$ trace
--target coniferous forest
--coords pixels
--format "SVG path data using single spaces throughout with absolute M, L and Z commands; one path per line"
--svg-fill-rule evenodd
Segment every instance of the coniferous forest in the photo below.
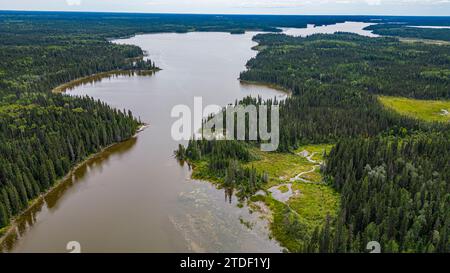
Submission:
M 341 203 L 337 217 L 324 219 L 325 224 L 305 238 L 302 234 L 300 247 L 291 251 L 308 252 L 365 252 L 366 242 L 374 240 L 380 242 L 386 252 L 449 252 L 450 202 L 450 127 L 449 123 L 429 122 L 402 116 L 391 110 L 386 109 L 377 99 L 378 95 L 401 96 L 415 98 L 448 99 L 450 95 L 450 77 L 446 73 L 450 64 L 450 47 L 416 43 L 403 43 L 395 38 L 371 38 L 342 33 L 333 35 L 314 35 L 307 38 L 298 38 L 277 34 L 261 34 L 254 37 L 259 44 L 259 55 L 247 63 L 249 69 L 241 74 L 241 80 L 274 84 L 292 91 L 292 96 L 280 103 L 280 141 L 279 152 L 291 152 L 301 145 L 331 143 L 336 145 L 327 156 L 323 170 L 324 180 L 341 195 Z M 203 156 L 209 163 L 209 171 L 226 180 L 231 165 L 237 166 L 236 161 L 245 163 L 253 159 L 245 152 L 251 144 L 227 144 L 227 153 L 222 152 L 226 145 L 219 141 L 209 142 L 199 140 L 191 141 L 186 150 L 182 149 L 182 157 L 198 159 Z M 236 189 L 248 197 L 263 187 L 265 180 L 245 187 L 239 184 Z M 263 101 L 249 98 L 239 103 L 260 105 Z M 244 180 L 252 181 L 248 175 Z
M 57 33 L 55 28 L 44 31 L 47 26 L 34 22 L 28 24 L 12 25 L 2 16 L 0 48 L 0 175 L 0 229 L 8 225 L 13 217 L 28 207 L 30 201 L 48 190 L 56 181 L 64 176 L 77 164 L 93 154 L 110 145 L 130 138 L 137 130 L 139 123 L 133 116 L 131 112 L 114 109 L 103 103 L 89 98 L 77 98 L 52 93 L 51 90 L 59 85 L 78 78 L 102 72 L 114 70 L 150 70 L 155 69 L 153 62 L 140 60 L 144 54 L 138 46 L 115 45 L 100 37 Z
M 280 32 L 277 27 L 304 27 L 308 24 L 324 25 L 348 21 L 369 22 L 376 20 L 381 24 L 369 27 L 376 33 L 393 37 L 371 38 L 345 33 L 297 38 L 279 34 L 259 34 L 253 38 L 258 44 L 259 54 L 247 63 L 247 69 L 239 77 L 243 81 L 273 84 L 291 91 L 292 95 L 284 101 L 264 101 L 252 98 L 243 99 L 239 104 L 280 104 L 280 140 L 279 153 L 291 153 L 300 146 L 311 144 L 333 144 L 331 151 L 324 155 L 323 180 L 341 195 L 337 216 L 324 219 L 325 224 L 306 236 L 292 223 L 290 235 L 300 246 L 289 251 L 308 252 L 364 252 L 367 241 L 378 240 L 387 252 L 450 252 L 450 127 L 448 123 L 428 122 L 401 115 L 384 107 L 376 97 L 380 95 L 397 96 L 421 99 L 450 99 L 450 46 L 425 43 L 403 43 L 397 37 L 449 41 L 449 29 L 426 31 L 406 25 L 445 25 L 450 23 L 444 18 L 341 16 L 264 16 L 158 15 L 111 16 L 97 13 L 0 12 L 0 231 L 35 198 L 46 191 L 84 159 L 110 145 L 130 138 L 141 124 L 129 111 L 116 109 L 88 97 L 72 97 L 51 92 L 58 86 L 81 77 L 114 70 L 127 71 L 156 69 L 154 62 L 143 60 L 144 52 L 137 46 L 112 44 L 109 39 L 128 36 L 138 33 L 207 31 L 224 31 L 236 34 L 249 30 Z M 237 190 L 240 199 L 248 199 L 269 182 L 268 174 L 247 166 L 258 158 L 252 142 L 191 140 L 186 148 L 180 145 L 176 153 L 178 159 L 191 161 L 206 160 L 208 177 L 223 179 L 225 187 Z

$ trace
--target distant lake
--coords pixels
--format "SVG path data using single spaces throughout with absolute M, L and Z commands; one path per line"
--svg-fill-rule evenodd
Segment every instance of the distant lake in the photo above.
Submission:
M 407 27 L 418 28 L 433 29 L 450 29 L 450 26 L 409 26 Z
M 332 25 L 321 26 L 317 26 L 310 24 L 305 28 L 282 28 L 284 34 L 293 36 L 306 37 L 315 34 L 319 33 L 324 34 L 333 34 L 337 32 L 346 32 L 355 33 L 363 36 L 372 37 L 379 37 L 379 35 L 373 33 L 369 30 L 365 30 L 363 29 L 369 26 L 374 25 L 373 23 L 353 22 L 347 22 L 343 23 L 339 23 Z

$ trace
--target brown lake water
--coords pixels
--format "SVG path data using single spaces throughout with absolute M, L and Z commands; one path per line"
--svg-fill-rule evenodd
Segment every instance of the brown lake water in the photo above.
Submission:
M 207 182 L 191 180 L 189 167 L 179 164 L 172 154 L 179 143 L 171 139 L 171 126 L 176 119 L 171 117 L 171 109 L 178 104 L 193 106 L 194 96 L 202 97 L 204 105 L 210 104 L 225 105 L 248 95 L 284 98 L 285 94 L 267 87 L 241 84 L 238 80 L 239 73 L 245 69 L 246 62 L 257 54 L 251 48 L 256 45 L 251 39 L 255 33 L 232 35 L 225 33 L 190 33 L 186 34 L 160 34 L 142 35 L 115 42 L 137 45 L 144 49 L 162 70 L 151 76 L 118 76 L 107 78 L 95 83 L 76 87 L 67 93 L 74 95 L 89 95 L 120 109 L 129 109 L 151 126 L 131 140 L 112 147 L 80 168 L 66 181 L 19 219 L 17 232 L 7 238 L 4 249 L 14 252 L 67 252 L 66 245 L 70 240 L 81 243 L 81 252 L 280 252 L 281 248 L 276 241 L 270 239 L 266 221 L 259 220 L 257 213 L 250 214 L 248 208 L 238 208 L 236 198 L 232 197 L 231 204 L 227 199 L 224 191 Z M 253 229 L 242 224 L 241 219 L 252 224 Z

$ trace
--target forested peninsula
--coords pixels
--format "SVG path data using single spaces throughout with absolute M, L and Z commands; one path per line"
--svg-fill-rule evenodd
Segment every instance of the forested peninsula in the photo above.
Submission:
M 369 241 L 379 241 L 385 252 L 449 252 L 450 199 L 450 124 L 446 122 L 434 122 L 402 115 L 382 104 L 377 97 L 387 95 L 418 99 L 448 100 L 450 96 L 450 78 L 447 72 L 450 62 L 450 47 L 446 45 L 433 45 L 421 43 L 404 43 L 395 38 L 370 38 L 352 34 L 341 33 L 333 35 L 319 34 L 304 38 L 275 34 L 259 34 L 253 38 L 259 43 L 260 53 L 247 64 L 248 70 L 241 74 L 241 80 L 275 84 L 291 90 L 293 95 L 281 103 L 248 98 L 237 104 L 243 105 L 280 104 L 280 145 L 277 153 L 266 155 L 258 151 L 254 142 L 191 140 L 187 148 L 179 147 L 177 157 L 194 165 L 194 177 L 216 181 L 231 191 L 237 191 L 242 201 L 255 205 L 262 202 L 272 210 L 271 228 L 274 235 L 290 252 L 364 252 Z M 298 168 L 297 173 L 289 173 L 294 156 L 307 157 L 303 164 L 307 169 Z M 295 190 L 299 192 L 288 200 L 277 199 L 276 194 Z

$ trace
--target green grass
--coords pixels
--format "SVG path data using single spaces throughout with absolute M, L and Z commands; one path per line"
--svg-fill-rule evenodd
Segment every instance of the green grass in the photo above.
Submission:
M 315 153 L 312 159 L 318 162 L 322 161 L 324 160 L 323 156 L 324 152 L 329 153 L 334 145 L 332 144 L 316 144 L 312 145 L 308 145 L 302 146 L 295 150 L 295 153 L 299 153 L 306 150 L 307 151 L 311 154 L 311 153 Z
M 302 172 L 306 172 L 312 169 L 315 164 L 310 162 L 305 158 L 293 153 L 264 152 L 256 148 L 252 148 L 251 152 L 259 159 L 245 164 L 244 167 L 255 168 L 260 173 L 266 172 L 269 176 L 270 180 L 266 188 L 285 183 L 298 174 Z M 208 165 L 207 160 L 200 160 L 191 163 L 194 167 L 192 177 L 196 179 L 206 180 L 214 182 L 220 182 L 222 180 L 208 170 Z M 323 161 L 323 155 L 324 151 L 329 152 L 333 145 L 323 144 L 318 145 L 310 145 L 301 147 L 295 151 L 297 153 L 306 150 L 311 153 L 315 153 L 312 159 L 318 162 Z M 305 174 L 303 178 L 316 182 L 321 182 L 321 175 L 318 167 L 314 173 Z
M 292 190 L 301 192 L 294 196 L 285 204 L 274 199 L 270 196 L 253 196 L 250 201 L 262 201 L 270 208 L 272 215 L 272 220 L 270 226 L 272 235 L 284 247 L 292 252 L 301 251 L 305 243 L 316 228 L 324 225 L 327 216 L 336 217 L 340 202 L 340 196 L 334 189 L 327 185 L 319 184 L 311 184 L 300 182 L 292 182 Z M 307 159 L 296 154 L 282 153 L 266 153 L 254 150 L 260 160 L 249 163 L 255 167 L 258 171 L 265 171 L 269 173 L 270 179 L 266 189 L 278 184 L 288 183 L 290 178 L 302 172 L 311 170 L 317 164 L 309 162 Z M 324 161 L 323 155 L 325 151 L 329 153 L 333 145 L 311 145 L 299 147 L 294 153 L 298 153 L 307 150 L 310 154 L 315 153 L 312 159 L 318 162 Z M 319 167 L 314 172 L 303 175 L 302 177 L 314 182 L 322 182 L 322 177 Z M 285 192 L 289 189 L 283 184 L 278 190 Z M 286 178 L 280 180 L 280 176 Z
M 301 178 L 305 179 L 309 181 L 318 183 L 322 182 L 322 175 L 319 167 L 316 167 L 315 171 L 313 172 L 307 173 L 302 175 Z
M 280 186 L 278 189 L 283 193 L 285 193 L 289 191 L 289 190 L 288 186 L 284 185 Z
M 292 252 L 301 251 L 316 227 L 320 227 L 324 225 L 327 214 L 332 217 L 337 215 L 340 201 L 340 197 L 338 193 L 328 185 L 320 184 L 307 184 L 299 181 L 292 183 L 292 190 L 301 192 L 294 196 L 285 204 L 274 199 L 270 195 L 264 196 L 260 195 L 251 197 L 250 201 L 262 201 L 268 206 L 271 212 L 271 220 L 270 227 L 272 236 L 284 247 Z M 315 153 L 312 159 L 318 162 L 324 161 L 323 156 L 325 150 L 328 154 L 333 145 L 310 145 L 300 147 L 293 153 L 285 153 L 263 152 L 256 148 L 252 148 L 251 152 L 259 159 L 243 165 L 249 167 L 254 167 L 257 171 L 261 173 L 265 172 L 269 174 L 269 182 L 264 187 L 264 191 L 274 186 L 287 183 L 291 183 L 289 179 L 296 176 L 297 174 L 311 170 L 317 163 L 310 162 L 305 158 L 296 154 L 305 150 L 311 154 Z M 207 160 L 191 162 L 194 166 L 192 178 L 210 181 L 221 185 L 222 179 L 208 170 Z M 317 167 L 315 171 L 304 175 L 303 178 L 307 179 L 314 182 L 322 182 L 322 176 L 320 172 L 320 168 Z M 287 192 L 288 188 L 285 184 L 279 187 L 280 192 Z M 249 202 L 250 207 L 253 202 Z
M 310 162 L 303 157 L 296 154 L 306 150 L 311 154 L 314 153 L 312 159 L 319 163 L 323 161 L 323 155 L 326 150 L 328 154 L 333 146 L 332 144 L 318 144 L 316 145 L 312 145 L 302 146 L 295 150 L 295 153 L 287 153 L 263 152 L 255 148 L 251 150 L 259 160 L 248 163 L 244 166 L 253 167 L 258 171 L 262 173 L 264 172 L 268 173 L 270 179 L 266 189 L 276 185 L 284 183 L 300 173 L 309 171 L 317 164 Z M 322 178 L 320 172 L 320 168 L 317 167 L 314 172 L 303 175 L 302 178 L 315 182 L 321 182 Z
M 267 152 L 263 152 L 256 148 L 251 151 L 256 154 L 259 160 L 248 163 L 244 166 L 250 167 L 254 167 L 257 171 L 261 173 L 266 172 L 269 176 L 270 180 L 267 186 L 268 188 L 285 182 L 285 181 L 289 181 L 290 178 L 295 177 L 298 173 L 310 170 L 312 168 L 313 164 L 309 162 L 304 158 L 294 154 L 286 153 Z
M 299 183 L 293 183 L 293 190 L 300 190 L 301 194 L 290 199 L 287 204 L 278 201 L 269 196 L 264 196 L 260 195 L 252 197 L 250 201 L 262 201 L 268 206 L 272 214 L 272 220 L 270 224 L 271 232 L 273 236 L 280 244 L 291 252 L 297 252 L 302 250 L 306 241 L 310 238 L 316 227 L 323 227 L 327 215 L 336 217 L 339 206 L 340 195 L 330 187 L 326 185 L 322 185 Z
M 10 227 L 9 226 L 5 226 L 7 227 L 0 228 L 0 238 L 7 232 Z
M 280 244 L 282 246 L 291 252 L 300 252 L 304 243 L 308 238 L 308 226 L 301 217 L 296 214 L 285 204 L 274 199 L 269 196 L 258 195 L 251 198 L 251 201 L 255 202 L 260 201 L 264 202 L 270 210 L 272 219 L 270 225 L 271 234 Z
M 291 198 L 288 202 L 289 206 L 298 213 L 301 217 L 305 219 L 309 229 L 312 232 L 316 226 L 322 226 L 327 215 L 335 217 L 337 213 L 339 205 L 339 194 L 334 189 L 327 185 L 319 185 L 297 182 L 292 185 L 293 191 L 299 190 L 301 194 Z
M 379 99 L 380 102 L 387 107 L 396 111 L 401 114 L 419 119 L 426 121 L 450 122 L 450 115 L 442 115 L 442 110 L 446 110 L 450 112 L 450 100 L 419 100 L 406 98 L 396 97 L 380 96 Z
M 210 171 L 208 167 L 208 162 L 205 160 L 199 160 L 194 162 L 190 162 L 193 168 L 192 174 L 192 178 L 194 179 L 207 181 L 211 182 L 215 184 L 219 184 L 219 185 L 223 183 L 223 180 L 215 174 Z

